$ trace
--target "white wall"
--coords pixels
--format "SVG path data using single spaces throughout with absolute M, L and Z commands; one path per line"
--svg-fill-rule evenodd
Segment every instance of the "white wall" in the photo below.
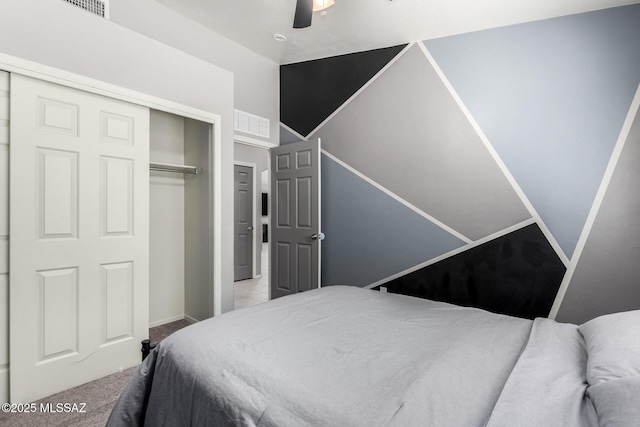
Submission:
M 152 0 L 110 0 L 110 19 L 114 22 L 167 44 L 232 72 L 235 78 L 234 95 L 234 108 L 270 119 L 270 139 L 247 135 L 253 138 L 279 144 L 279 65 L 236 43 Z
M 155 326 L 184 318 L 185 286 L 185 178 L 183 174 L 151 171 L 150 176 L 150 210 L 149 309 L 149 318 L 150 326 Z M 184 118 L 151 109 L 150 114 L 150 162 L 184 164 Z
M 9 325 L 8 321 L 9 313 L 8 307 L 9 301 L 9 282 L 8 277 L 9 255 L 8 247 L 9 239 L 9 148 L 9 73 L 0 72 L 0 403 L 8 402 L 9 348 Z

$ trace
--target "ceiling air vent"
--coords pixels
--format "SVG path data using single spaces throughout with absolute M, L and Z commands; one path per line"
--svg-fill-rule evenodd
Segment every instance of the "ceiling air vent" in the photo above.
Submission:
M 85 10 L 104 18 L 109 19 L 109 0 L 63 0 L 66 2 Z

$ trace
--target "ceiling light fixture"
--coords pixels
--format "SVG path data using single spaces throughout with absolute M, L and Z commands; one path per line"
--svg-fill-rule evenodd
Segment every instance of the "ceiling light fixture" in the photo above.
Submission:
M 325 10 L 329 8 L 335 4 L 334 0 L 313 0 L 313 11 L 315 12 L 319 11 L 323 11 L 323 15 Z
M 326 10 L 335 4 L 335 0 L 296 0 L 296 5 L 293 24 L 293 28 L 297 29 L 306 28 L 311 26 L 312 18 L 314 12 L 320 12 L 321 17 L 327 14 Z

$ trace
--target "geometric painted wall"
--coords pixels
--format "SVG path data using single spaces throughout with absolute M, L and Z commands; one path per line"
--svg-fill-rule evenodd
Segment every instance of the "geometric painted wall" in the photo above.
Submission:
M 481 140 L 417 44 L 407 50 L 382 74 L 310 137 L 320 137 L 325 150 L 369 178 L 456 231 L 469 240 L 476 240 L 528 219 L 530 215 Z
M 308 114 L 322 113 L 305 124 L 290 120 L 282 128 L 282 143 L 320 137 L 324 154 L 322 164 L 323 248 L 322 285 L 347 284 L 372 287 L 387 282 L 405 291 L 431 275 L 428 297 L 444 299 L 443 281 L 435 278 L 444 265 L 461 267 L 460 259 L 483 253 L 477 249 L 535 230 L 535 243 L 554 253 L 551 270 L 527 270 L 517 257 L 495 264 L 496 277 L 522 278 L 523 283 L 504 288 L 497 280 L 484 280 L 476 299 L 455 298 L 450 301 L 528 317 L 550 315 L 566 321 L 581 322 L 602 313 L 640 307 L 640 286 L 631 283 L 640 263 L 637 189 L 639 153 L 631 148 L 639 131 L 627 135 L 638 104 L 635 94 L 640 84 L 640 4 L 632 5 L 419 42 L 404 46 L 281 66 L 281 110 L 295 111 L 296 103 L 304 105 Z M 370 77 L 328 113 L 321 83 L 313 79 L 315 67 L 349 73 L 355 59 L 377 57 L 385 58 L 371 64 Z M 474 281 L 466 274 L 448 274 L 459 282 L 448 285 L 460 289 Z M 377 225 L 369 234 L 359 223 Z M 606 277 L 613 286 L 592 280 Z M 601 276 L 593 275 L 594 265 L 599 265 Z M 535 292 L 528 288 L 532 279 L 538 287 Z M 290 102 L 292 92 L 298 101 Z M 297 79 L 284 78 L 295 73 Z M 621 154 L 616 168 L 616 153 Z
M 529 23 L 428 41 L 424 43 L 448 79 L 567 256 L 571 258 L 640 80 L 640 4 Z

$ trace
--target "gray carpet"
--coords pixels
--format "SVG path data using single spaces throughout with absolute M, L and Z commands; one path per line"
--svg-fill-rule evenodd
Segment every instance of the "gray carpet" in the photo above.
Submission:
M 115 403 L 137 368 L 134 367 L 62 392 L 45 398 L 35 402 L 38 411 L 34 413 L 6 413 L 0 412 L 0 426 L 23 427 L 60 427 L 64 426 L 83 427 L 104 426 Z M 156 343 L 178 330 L 190 324 L 187 320 L 182 320 L 151 328 L 149 336 L 152 343 Z M 45 412 L 40 411 L 41 404 L 45 405 L 49 403 L 55 408 L 57 403 L 82 403 L 86 403 L 85 413 Z
M 150 329 L 149 334 L 149 338 L 152 344 L 158 343 L 163 339 L 170 335 L 174 332 L 187 326 L 190 325 L 190 322 L 186 320 L 179 320 L 177 321 L 158 326 Z

